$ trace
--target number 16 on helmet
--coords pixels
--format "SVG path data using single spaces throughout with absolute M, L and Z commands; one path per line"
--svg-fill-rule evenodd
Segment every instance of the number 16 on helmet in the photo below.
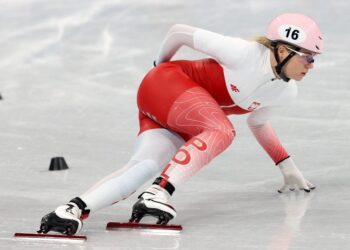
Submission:
M 323 44 L 322 35 L 319 27 L 315 21 L 309 17 L 302 14 L 296 13 L 286 13 L 276 17 L 270 22 L 267 28 L 266 34 L 266 38 L 272 41 L 280 42 L 285 43 L 319 54 L 323 53 Z

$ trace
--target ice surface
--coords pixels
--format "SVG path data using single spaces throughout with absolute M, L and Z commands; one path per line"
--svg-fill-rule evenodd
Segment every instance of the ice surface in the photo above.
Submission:
M 350 65 L 349 40 L 349 0 L 250 0 L 244 1 L 222 0 L 215 1 L 157 0 L 132 1 L 94 0 L 12 0 L 0 2 L 0 91 L 3 97 L 0 103 L 0 136 L 1 140 L 0 159 L 0 249 L 76 249 L 82 250 L 131 249 L 308 249 L 349 249 L 350 243 L 350 176 L 349 161 L 350 107 L 349 74 L 347 70 Z M 16 240 L 12 237 L 14 232 L 32 232 L 38 229 L 40 218 L 58 205 L 83 192 L 98 180 L 124 164 L 128 159 L 137 130 L 136 90 L 144 74 L 151 68 L 161 42 L 169 27 L 175 23 L 185 23 L 229 35 L 247 38 L 263 33 L 266 23 L 274 16 L 287 11 L 296 11 L 311 15 L 318 20 L 324 33 L 325 53 L 317 59 L 311 74 L 300 85 L 300 95 L 295 103 L 281 111 L 273 120 L 274 126 L 285 145 L 306 177 L 318 187 L 309 195 L 301 192 L 279 194 L 275 191 L 282 185 L 282 178 L 278 170 L 257 144 L 245 125 L 245 116 L 231 118 L 237 130 L 237 137 L 232 146 L 184 186 L 178 188 L 173 200 L 179 215 L 172 223 L 181 225 L 185 228 L 180 235 L 162 235 L 138 232 L 104 231 L 107 221 L 126 221 L 137 195 L 97 213 L 87 220 L 82 233 L 88 236 L 88 242 L 81 244 L 36 243 Z M 61 172 L 48 172 L 50 157 L 64 156 L 71 169 Z M 184 48 L 176 58 L 198 58 L 204 56 Z

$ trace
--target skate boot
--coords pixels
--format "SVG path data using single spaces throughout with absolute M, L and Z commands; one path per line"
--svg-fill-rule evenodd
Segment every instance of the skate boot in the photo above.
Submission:
M 58 232 L 64 234 L 71 235 L 75 234 L 81 230 L 83 224 L 82 219 L 87 218 L 90 211 L 86 209 L 86 205 L 79 197 L 75 197 L 77 198 L 72 199 L 68 204 L 60 206 L 50 213 L 44 216 L 41 221 L 40 229 L 37 233 L 48 233 L 49 231 L 53 231 Z
M 175 189 L 173 185 L 160 177 L 156 179 L 156 180 L 150 188 L 149 188 L 138 197 L 138 201 L 134 204 L 131 217 L 129 222 L 134 222 L 138 223 L 145 216 L 152 216 L 157 218 L 157 224 L 165 225 L 172 219 L 176 217 L 176 211 L 168 202 L 171 196 Z

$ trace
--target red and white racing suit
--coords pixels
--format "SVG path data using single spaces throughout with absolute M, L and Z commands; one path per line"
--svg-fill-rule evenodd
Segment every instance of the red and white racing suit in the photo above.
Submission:
M 167 181 L 176 186 L 187 180 L 211 160 L 227 148 L 235 137 L 235 130 L 231 122 L 227 119 L 227 115 L 237 115 L 250 113 L 247 120 L 249 126 L 257 140 L 276 164 L 288 157 L 288 153 L 281 144 L 268 120 L 273 107 L 285 105 L 297 96 L 297 86 L 294 81 L 284 82 L 276 78 L 270 63 L 271 51 L 260 43 L 225 36 L 204 30 L 185 26 L 177 25 L 167 36 L 161 48 L 157 62 L 157 66 L 148 72 L 141 84 L 138 91 L 137 101 L 139 109 L 140 130 L 133 155 L 130 161 L 121 169 L 102 180 L 81 196 L 91 210 L 97 210 L 125 198 L 160 171 L 165 182 L 160 185 L 165 185 Z M 171 61 L 172 57 L 182 45 L 188 46 L 211 57 L 206 59 L 194 61 L 181 60 L 177 61 Z
M 296 96 L 297 88 L 294 81 L 286 82 L 276 80 L 270 62 L 270 50 L 258 43 L 236 38 L 227 37 L 204 30 L 198 29 L 193 34 L 193 48 L 210 56 L 213 58 L 194 61 L 173 61 L 161 63 L 147 74 L 141 83 L 138 93 L 138 105 L 140 112 L 140 133 L 152 128 L 165 128 L 174 131 L 182 136 L 186 142 L 177 152 L 167 165 L 161 176 L 175 185 L 185 181 L 216 156 L 229 146 L 236 134 L 233 126 L 226 116 L 233 114 L 253 113 L 248 119 L 249 125 L 257 139 L 276 164 L 289 156 L 279 141 L 268 121 L 269 107 L 282 105 L 290 101 Z

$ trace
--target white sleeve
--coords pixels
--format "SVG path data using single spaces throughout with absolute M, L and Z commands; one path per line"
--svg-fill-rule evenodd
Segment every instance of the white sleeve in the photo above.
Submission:
M 217 60 L 219 62 L 231 68 L 236 68 L 243 63 L 242 61 L 255 56 L 256 51 L 251 49 L 254 43 L 239 38 L 235 38 L 222 35 L 216 33 L 190 26 L 181 24 L 177 24 L 171 27 L 162 44 L 155 64 L 170 61 L 177 51 L 184 45 L 210 56 Z
M 231 68 L 238 68 L 243 62 L 250 58 L 256 57 L 256 49 L 255 51 L 256 44 L 245 40 L 244 39 L 226 36 L 212 32 L 201 29 L 196 29 L 193 36 L 194 49 L 211 56 L 221 63 Z
M 156 63 L 157 64 L 164 62 L 170 61 L 171 59 L 175 54 L 181 46 L 185 45 L 189 47 L 193 48 L 193 34 L 196 29 L 197 28 L 186 25 L 180 24 L 176 24 L 171 27 L 162 44 L 157 58 Z
M 274 109 L 275 108 L 268 107 L 265 107 L 258 109 L 249 114 L 248 119 L 247 117 L 247 122 L 250 127 L 253 126 L 262 125 L 268 122 L 269 121 Z

